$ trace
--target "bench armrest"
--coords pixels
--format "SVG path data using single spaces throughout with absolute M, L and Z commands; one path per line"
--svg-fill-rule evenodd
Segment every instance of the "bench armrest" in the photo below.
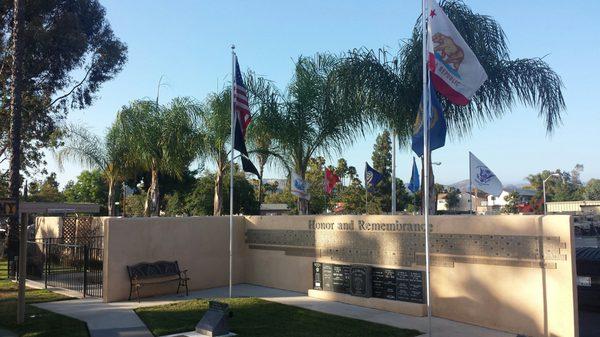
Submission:
M 188 270 L 186 269 L 182 271 L 180 271 L 180 277 L 183 278 L 187 278 L 187 274 Z

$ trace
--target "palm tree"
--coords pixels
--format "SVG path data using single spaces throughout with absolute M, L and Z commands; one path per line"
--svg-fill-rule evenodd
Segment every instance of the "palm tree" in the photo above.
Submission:
M 151 174 L 151 182 L 146 198 L 144 212 L 146 216 L 159 215 L 159 202 L 160 198 L 159 185 L 159 174 L 163 173 L 177 178 L 181 178 L 191 163 L 199 154 L 201 135 L 197 122 L 200 109 L 199 105 L 193 100 L 189 98 L 176 98 L 167 106 L 160 106 L 156 102 L 147 100 L 138 100 L 123 108 L 119 113 L 116 121 L 128 146 L 126 160 L 128 165 L 135 166 Z
M 117 182 L 124 178 L 124 171 L 123 160 L 125 152 L 125 145 L 121 137 L 120 128 L 115 124 L 108 130 L 106 136 L 102 139 L 84 127 L 75 125 L 67 126 L 64 130 L 64 135 L 65 143 L 56 154 L 57 161 L 61 169 L 66 160 L 77 160 L 84 166 L 94 169 L 100 169 L 108 186 L 108 194 L 107 207 L 109 216 L 115 215 L 114 205 L 115 199 L 115 190 Z
M 305 179 L 308 165 L 311 158 L 316 155 L 330 155 L 334 152 L 339 152 L 346 146 L 354 142 L 355 138 L 362 133 L 365 123 L 360 92 L 351 93 L 345 90 L 346 97 L 342 96 L 342 90 L 336 74 L 340 59 L 332 55 L 320 54 L 313 58 L 305 57 L 300 57 L 296 63 L 295 74 L 288 88 L 286 95 L 282 95 L 276 112 L 271 112 L 269 117 L 271 133 L 276 144 L 289 159 L 296 173 Z M 299 209 L 302 214 L 307 212 L 307 201 L 300 200 Z
M 202 151 L 215 163 L 216 167 L 213 203 L 213 215 L 218 216 L 222 214 L 223 179 L 229 164 L 228 148 L 231 130 L 231 111 L 230 90 L 227 88 L 218 93 L 213 93 L 208 96 L 200 111 L 200 117 L 202 121 L 202 133 L 204 138 Z
M 253 72 L 249 71 L 245 77 L 249 95 L 249 105 L 252 112 L 252 122 L 249 126 L 247 134 L 249 153 L 257 159 L 258 169 L 260 176 L 258 183 L 258 199 L 261 204 L 264 198 L 263 183 L 264 170 L 268 163 L 273 163 L 283 168 L 289 172 L 290 170 L 284 155 L 276 145 L 274 137 L 272 125 L 277 122 L 277 115 L 279 99 L 280 94 L 272 83 L 261 77 L 256 76 Z
M 517 102 L 539 109 L 539 116 L 544 120 L 546 129 L 550 134 L 561 122 L 561 113 L 566 109 L 562 93 L 562 82 L 560 78 L 542 58 L 511 59 L 505 34 L 499 23 L 489 16 L 475 13 L 460 0 L 451 0 L 442 2 L 442 7 L 478 58 L 488 75 L 488 79 L 475 95 L 469 105 L 465 106 L 454 105 L 445 100 L 441 100 L 450 133 L 460 137 L 470 132 L 474 126 L 500 117 L 508 113 Z M 421 25 L 419 18 L 414 28 L 412 35 L 402 46 L 395 57 L 389 57 L 385 51 L 377 53 L 371 50 L 361 49 L 351 51 L 340 68 L 337 79 L 342 83 L 346 95 L 354 96 L 356 92 L 362 93 L 368 113 L 374 117 L 376 122 L 382 126 L 396 131 L 401 145 L 408 145 L 416 116 L 421 95 L 422 71 L 422 50 Z

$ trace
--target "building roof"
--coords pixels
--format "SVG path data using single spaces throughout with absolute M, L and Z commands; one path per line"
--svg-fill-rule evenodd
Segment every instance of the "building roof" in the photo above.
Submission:
M 260 210 L 263 211 L 285 211 L 289 210 L 289 206 L 287 204 L 281 203 L 275 203 L 271 204 L 261 204 L 260 206 Z
M 600 262 L 600 248 L 586 247 L 582 248 L 576 248 L 576 259 L 579 261 L 589 261 Z
M 21 213 L 51 214 L 76 213 L 100 213 L 100 205 L 91 203 L 75 203 L 53 202 L 21 202 L 19 206 Z

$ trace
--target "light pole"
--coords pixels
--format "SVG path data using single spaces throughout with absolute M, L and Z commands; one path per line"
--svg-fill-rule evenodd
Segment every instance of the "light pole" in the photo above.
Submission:
M 560 174 L 556 173 L 552 173 L 554 174 L 550 174 L 547 178 L 543 180 L 543 195 L 544 211 L 544 215 L 548 214 L 547 213 L 546 193 L 546 181 L 552 177 L 560 177 Z

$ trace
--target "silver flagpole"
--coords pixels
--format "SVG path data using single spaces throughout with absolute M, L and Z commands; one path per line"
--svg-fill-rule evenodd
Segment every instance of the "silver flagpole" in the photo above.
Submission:
M 432 337 L 432 320 L 430 278 L 429 238 L 429 172 L 430 168 L 429 137 L 429 121 L 430 101 L 429 96 L 430 92 L 429 87 L 429 81 L 427 67 L 427 25 L 426 21 L 427 17 L 427 0 L 422 0 L 422 59 L 423 95 L 423 115 L 422 119 L 423 123 L 424 151 L 424 181 L 423 194 L 425 237 L 426 282 L 428 326 L 428 336 Z
M 470 214 L 474 213 L 473 212 L 473 197 L 472 180 L 471 161 L 471 153 L 469 150 L 469 186 L 470 204 Z
M 391 207 L 391 211 L 392 215 L 396 215 L 396 206 L 397 202 L 396 197 L 396 146 L 396 132 L 392 130 L 392 186 L 392 193 L 391 200 L 392 204 Z
M 231 45 L 232 53 L 232 70 L 231 93 L 231 148 L 230 171 L 230 204 L 229 227 L 229 298 L 232 298 L 232 277 L 233 243 L 232 245 L 233 237 L 233 186 L 234 176 L 233 174 L 235 134 L 235 105 L 234 100 L 235 84 L 236 70 L 235 65 L 236 57 L 234 49 L 235 49 L 235 45 Z

